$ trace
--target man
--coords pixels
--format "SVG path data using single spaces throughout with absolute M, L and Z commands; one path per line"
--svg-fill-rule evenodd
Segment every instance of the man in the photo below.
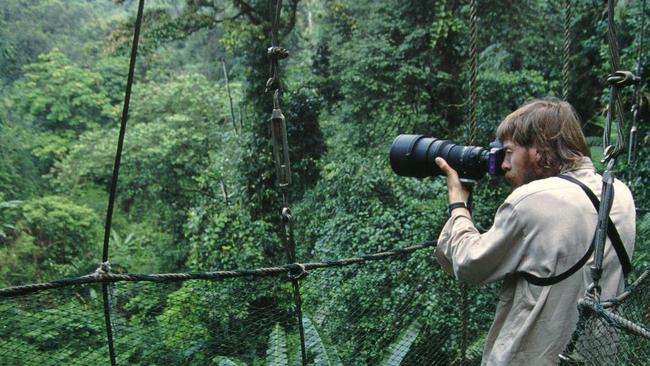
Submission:
M 497 130 L 497 136 L 503 143 L 507 151 L 501 167 L 514 190 L 499 208 L 490 231 L 480 234 L 472 223 L 470 211 L 456 203 L 468 201 L 469 193 L 460 183 L 457 172 L 440 157 L 435 161 L 447 177 L 451 215 L 439 236 L 436 255 L 441 266 L 459 280 L 471 283 L 483 283 L 504 279 L 495 318 L 486 340 L 483 356 L 483 365 L 550 365 L 559 363 L 559 356 L 570 339 L 578 319 L 577 303 L 592 282 L 589 268 L 593 263 L 593 257 L 573 275 L 553 285 L 535 286 L 523 277 L 525 273 L 545 279 L 559 275 L 579 262 L 590 247 L 597 223 L 597 212 L 587 195 L 578 185 L 556 176 L 562 174 L 580 180 L 600 198 L 602 177 L 596 173 L 576 113 L 570 104 L 556 99 L 543 99 L 529 102 L 506 117 Z M 632 256 L 635 238 L 635 209 L 630 190 L 617 179 L 614 185 L 614 198 L 610 216 L 619 233 L 628 256 Z M 619 260 L 608 236 L 605 247 L 603 273 L 600 283 L 602 299 L 611 298 L 624 289 L 624 278 Z

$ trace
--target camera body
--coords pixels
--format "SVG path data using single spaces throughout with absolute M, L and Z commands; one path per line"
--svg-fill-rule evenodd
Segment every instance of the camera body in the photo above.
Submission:
M 473 146 L 457 145 L 448 140 L 439 139 L 417 135 L 404 134 L 396 137 L 390 149 L 390 161 L 393 171 L 400 176 L 414 177 L 421 178 L 440 175 L 444 174 L 433 160 L 437 157 L 443 157 L 451 167 L 457 171 L 461 179 L 468 179 L 477 180 L 488 174 L 495 176 L 504 175 L 501 165 L 505 156 L 505 150 L 499 139 L 491 143 L 488 148 Z

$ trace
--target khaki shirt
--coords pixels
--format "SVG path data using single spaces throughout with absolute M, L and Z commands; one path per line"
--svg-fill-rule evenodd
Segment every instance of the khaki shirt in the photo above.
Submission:
M 555 177 L 532 181 L 515 189 L 498 209 L 491 229 L 483 234 L 479 233 L 464 210 L 454 210 L 439 236 L 436 256 L 443 269 L 462 281 L 475 284 L 504 279 L 494 320 L 486 340 L 482 364 L 487 365 L 550 365 L 559 363 L 558 357 L 570 339 L 578 319 L 577 301 L 584 296 L 586 288 L 592 283 L 589 268 L 593 263 L 593 256 L 582 269 L 563 281 L 551 286 L 533 286 L 515 272 L 525 271 L 542 278 L 561 274 L 580 260 L 588 249 L 594 235 L 597 222 L 597 213 L 590 200 L 577 184 Z M 635 238 L 635 208 L 630 190 L 617 179 L 614 185 L 614 201 L 610 214 L 630 258 L 633 254 Z M 601 286 L 603 299 L 611 298 L 624 290 L 624 280 L 619 260 L 608 237 L 605 249 Z M 575 177 L 588 186 L 600 198 L 603 178 L 597 174 L 590 159 L 584 158 L 575 169 L 562 173 Z

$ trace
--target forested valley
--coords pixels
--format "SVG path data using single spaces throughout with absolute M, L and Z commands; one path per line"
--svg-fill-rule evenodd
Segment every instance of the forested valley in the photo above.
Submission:
M 397 176 L 390 168 L 388 150 L 398 134 L 419 134 L 485 147 L 493 140 L 496 126 L 509 113 L 531 98 L 563 95 L 563 53 L 567 2 L 550 0 L 478 1 L 476 125 L 470 125 L 471 33 L 470 1 L 452 0 L 284 0 L 279 18 L 277 43 L 289 51 L 289 58 L 279 61 L 280 105 L 286 121 L 292 182 L 284 193 L 277 187 L 270 123 L 274 95 L 266 91 L 275 0 L 146 0 L 110 237 L 110 268 L 113 273 L 203 272 L 280 266 L 288 263 L 281 213 L 286 198 L 291 214 L 296 261 L 302 263 L 351 257 L 435 241 L 447 217 L 447 189 L 443 178 L 416 179 Z M 81 276 L 95 272 L 101 263 L 105 221 L 137 10 L 138 0 L 4 0 L 0 2 L 0 288 Z M 301 282 L 304 332 L 310 340 L 307 357 L 317 365 L 404 365 L 476 363 L 494 309 L 496 285 L 465 287 L 441 271 L 429 247 L 404 257 L 309 273 Z M 111 286 L 113 332 L 119 365 L 298 365 L 301 355 L 292 283 L 286 276 L 168 283 L 122 283 Z M 0 301 L 0 365 L 109 363 L 101 285 L 82 285 Z M 602 1 L 572 0 L 570 14 L 567 100 L 579 111 L 598 171 L 602 171 L 602 137 L 607 119 L 609 60 L 606 7 Z M 635 269 L 642 269 L 650 259 L 650 77 L 650 46 L 641 56 L 636 162 L 620 157 L 614 174 L 631 186 L 638 209 Z M 643 20 L 650 12 L 638 1 L 619 0 L 615 10 L 622 69 L 637 72 Z M 511 190 L 503 178 L 486 176 L 475 188 L 473 217 L 482 229 L 489 228 L 496 209 Z M 613 140 L 629 132 L 634 96 L 632 88 L 624 91 L 626 131 L 613 130 Z

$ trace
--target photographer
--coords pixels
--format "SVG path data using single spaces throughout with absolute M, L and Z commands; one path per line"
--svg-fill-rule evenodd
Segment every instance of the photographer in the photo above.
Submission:
M 597 224 L 597 211 L 585 192 L 569 178 L 578 179 L 600 198 L 602 177 L 595 172 L 588 147 L 575 112 L 571 105 L 557 99 L 542 99 L 529 102 L 506 117 L 497 129 L 496 135 L 503 143 L 506 155 L 501 166 L 514 189 L 497 211 L 493 225 L 486 233 L 480 234 L 473 224 L 470 211 L 462 205 L 469 199 L 469 192 L 462 186 L 457 172 L 440 157 L 434 161 L 447 177 L 450 211 L 450 217 L 439 236 L 436 255 L 443 269 L 461 281 L 475 284 L 503 280 L 495 317 L 486 340 L 483 356 L 483 365 L 539 365 L 558 364 L 560 354 L 570 339 L 578 320 L 577 303 L 592 282 L 589 266 L 594 263 L 592 254 L 584 266 L 577 265 L 588 253 Z M 635 238 L 635 207 L 630 191 L 621 181 L 614 182 L 614 197 L 610 217 L 619 234 L 627 255 L 632 256 Z M 609 299 L 624 289 L 623 263 L 612 246 L 612 239 L 608 236 L 605 246 L 602 277 L 600 281 L 602 299 Z M 566 273 L 574 265 L 578 271 L 552 285 L 534 285 L 529 277 L 546 279 Z M 560 174 L 571 177 L 561 179 Z

